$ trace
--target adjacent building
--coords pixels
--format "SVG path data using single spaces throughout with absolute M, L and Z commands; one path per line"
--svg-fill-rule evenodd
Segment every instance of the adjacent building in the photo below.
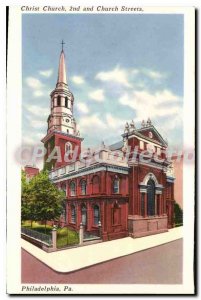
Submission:
M 24 171 L 26 175 L 26 179 L 29 180 L 31 179 L 35 176 L 39 174 L 39 169 L 37 167 L 30 165 L 26 165 L 24 169 Z

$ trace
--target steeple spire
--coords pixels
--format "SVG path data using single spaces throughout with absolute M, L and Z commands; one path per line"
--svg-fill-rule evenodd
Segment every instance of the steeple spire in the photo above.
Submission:
M 54 90 L 50 93 L 51 99 L 51 110 L 50 114 L 48 118 L 48 133 L 55 131 L 58 131 L 75 136 L 77 136 L 76 122 L 73 115 L 74 96 L 69 89 L 67 82 L 65 60 L 65 56 L 63 48 L 64 43 L 63 40 L 61 44 L 62 46 L 59 61 L 58 76 L 56 86 Z
M 58 75 L 57 83 L 62 83 L 67 84 L 66 73 L 65 59 L 65 55 L 63 49 L 63 45 L 65 44 L 62 39 L 62 50 L 60 56 L 59 64 Z
M 63 50 L 63 46 L 65 43 L 62 39 L 61 45 L 62 43 L 62 52 Z

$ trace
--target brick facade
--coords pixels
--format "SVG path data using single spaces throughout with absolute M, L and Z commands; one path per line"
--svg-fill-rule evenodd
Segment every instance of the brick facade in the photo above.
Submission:
M 65 57 L 62 49 L 60 59 L 57 85 L 51 94 L 51 112 L 48 118 L 48 129 L 47 134 L 42 141 L 47 151 L 44 163 L 45 168 L 50 171 L 49 177 L 60 189 L 64 189 L 66 194 L 65 205 L 60 224 L 78 229 L 81 222 L 84 226 L 85 232 L 91 232 L 95 234 L 101 227 L 103 241 L 127 236 L 138 237 L 166 231 L 174 225 L 174 178 L 168 174 L 169 163 L 166 157 L 165 151 L 167 147 L 167 143 L 148 119 L 146 124 L 143 120 L 141 128 L 136 129 L 133 121 L 126 125 L 120 141 L 115 145 L 105 146 L 103 143 L 98 151 L 90 149 L 81 162 L 80 158 L 82 138 L 76 128 L 76 124 L 73 114 L 73 108 L 74 98 L 68 87 L 65 71 Z M 64 158 L 69 146 L 73 152 L 77 145 L 78 150 L 72 162 L 66 162 Z M 47 163 L 48 158 L 57 146 L 61 155 L 61 160 L 52 159 Z M 148 157 L 150 152 L 152 157 Z M 143 158 L 147 155 L 147 159 Z M 90 160 L 90 164 L 86 164 Z

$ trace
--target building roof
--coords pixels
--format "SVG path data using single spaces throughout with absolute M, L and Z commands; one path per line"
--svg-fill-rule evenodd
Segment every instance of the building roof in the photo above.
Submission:
M 117 142 L 109 146 L 109 149 L 113 151 L 116 150 L 120 150 L 123 146 L 123 141 L 118 141 L 120 142 Z

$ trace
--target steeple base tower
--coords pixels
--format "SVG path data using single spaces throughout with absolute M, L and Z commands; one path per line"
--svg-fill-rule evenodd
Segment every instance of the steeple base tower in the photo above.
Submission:
M 78 160 L 81 152 L 81 143 L 83 139 L 84 138 L 76 137 L 72 135 L 57 131 L 53 131 L 45 136 L 42 140 L 43 143 L 46 150 L 46 153 L 44 159 L 44 169 L 49 170 L 55 169 L 60 167 L 65 166 L 74 161 Z
M 77 130 L 76 122 L 73 114 L 74 96 L 70 91 L 68 87 L 67 80 L 65 62 L 65 57 L 63 49 L 63 41 L 62 43 L 62 50 L 60 56 L 59 62 L 58 77 L 55 89 L 50 93 L 51 101 L 51 111 L 49 116 L 47 120 L 48 126 L 47 135 L 41 140 L 44 144 L 46 152 L 44 163 L 44 168 L 48 170 L 61 167 L 66 165 L 70 163 L 74 160 L 78 159 L 81 152 L 81 141 L 84 140 L 80 137 L 80 133 Z

